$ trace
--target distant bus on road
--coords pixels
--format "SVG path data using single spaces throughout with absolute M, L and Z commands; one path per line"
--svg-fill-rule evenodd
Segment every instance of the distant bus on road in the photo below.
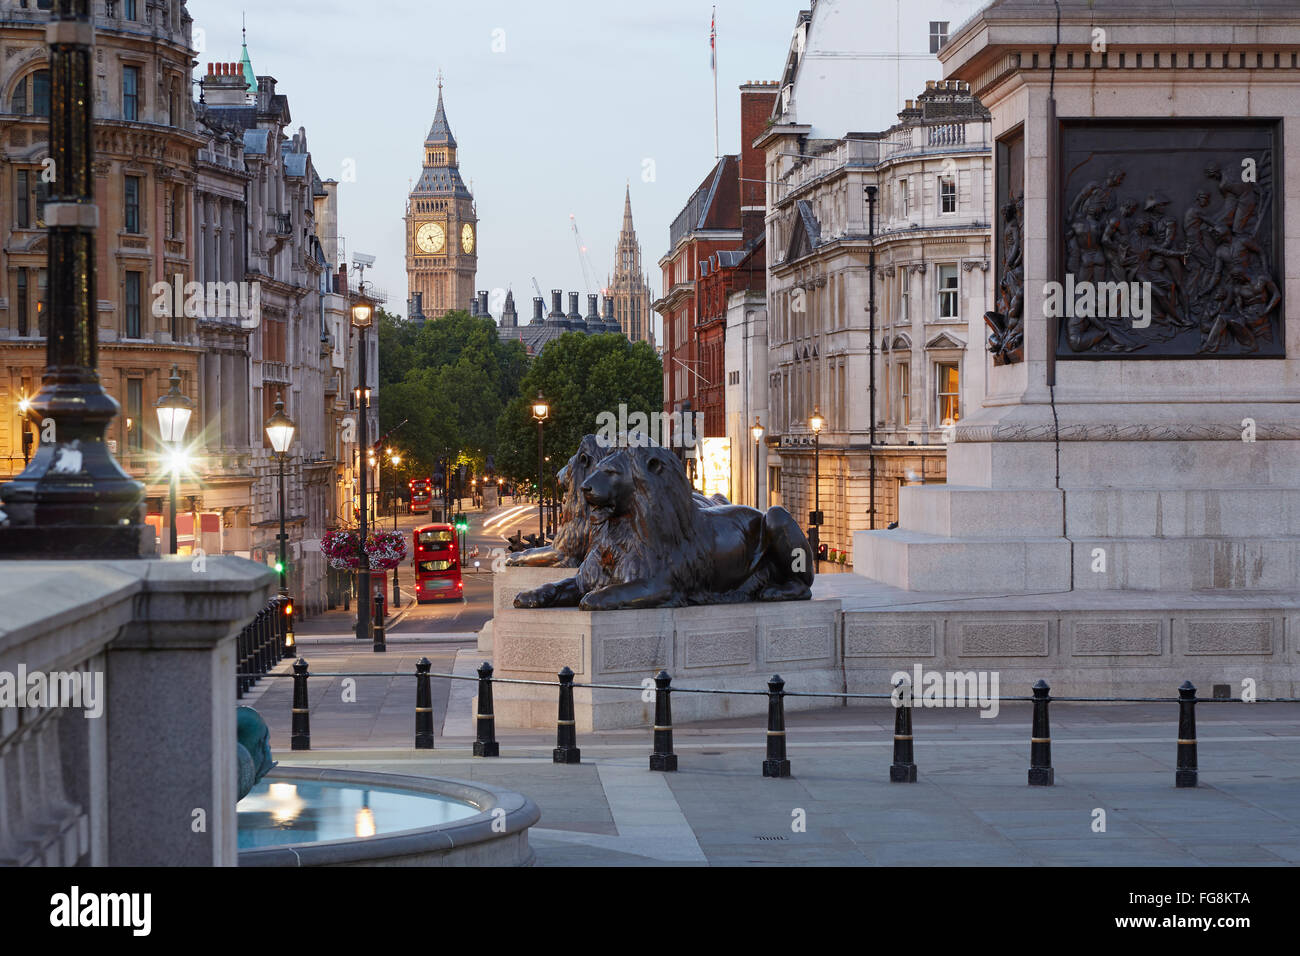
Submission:
M 429 510 L 432 502 L 432 479 L 428 477 L 410 479 L 409 485 L 410 495 L 410 507 L 411 513 L 421 513 Z
M 430 524 L 416 528 L 413 532 L 413 556 L 416 578 L 416 603 L 438 600 L 460 600 L 463 596 L 463 585 L 456 530 L 449 524 Z

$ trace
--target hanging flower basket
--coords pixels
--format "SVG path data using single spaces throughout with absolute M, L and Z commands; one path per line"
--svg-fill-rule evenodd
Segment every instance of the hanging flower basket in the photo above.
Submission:
M 397 567 L 408 556 L 404 534 L 392 531 L 373 531 L 367 536 L 365 549 L 371 570 L 387 570 Z M 352 530 L 339 530 L 327 534 L 321 541 L 321 548 L 332 567 L 338 570 L 360 570 L 359 532 Z

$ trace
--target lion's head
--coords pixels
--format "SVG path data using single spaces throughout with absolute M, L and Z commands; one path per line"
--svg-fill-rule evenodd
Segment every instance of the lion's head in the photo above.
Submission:
M 619 449 L 601 460 L 581 487 L 596 528 L 592 544 L 593 549 L 617 540 L 623 542 L 620 561 L 628 560 L 639 567 L 649 567 L 667 561 L 693 566 L 698 551 L 694 523 L 698 508 L 693 499 L 691 487 L 679 461 L 670 451 L 658 446 L 635 446 Z
M 576 452 L 556 475 L 562 494 L 562 506 L 560 522 L 553 547 L 572 561 L 572 566 L 580 564 L 589 549 L 591 532 L 589 505 L 580 489 L 595 466 L 606 455 L 606 450 L 601 447 L 595 435 L 590 434 L 583 437 Z
M 598 521 L 634 513 L 641 506 L 647 506 L 666 519 L 680 512 L 683 518 L 688 519 L 693 506 L 692 490 L 678 461 L 669 451 L 657 446 L 635 446 L 615 451 L 599 462 L 580 489 L 590 507 L 594 519 Z M 683 520 L 682 525 L 689 528 L 689 520 Z

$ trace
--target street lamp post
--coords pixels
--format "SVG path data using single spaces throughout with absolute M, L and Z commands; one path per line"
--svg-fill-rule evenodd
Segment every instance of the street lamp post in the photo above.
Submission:
M 395 453 L 393 449 L 389 449 L 388 452 L 392 466 L 393 486 L 393 510 L 394 530 L 395 534 L 398 529 L 398 509 L 397 505 L 398 495 L 398 467 L 401 463 L 401 456 Z M 392 603 L 394 607 L 400 607 L 400 594 L 398 576 L 400 566 L 394 566 L 393 573 Z
M 278 459 L 279 485 L 279 514 L 278 557 L 279 597 L 288 599 L 287 576 L 287 553 L 285 474 L 285 466 L 289 447 L 296 431 L 296 426 L 292 419 L 285 414 L 282 393 L 279 393 L 274 406 L 274 412 L 265 425 L 265 431 L 272 448 Z
M 815 473 L 814 486 L 814 508 L 810 523 L 813 534 L 811 543 L 816 563 L 815 568 L 820 571 L 820 537 L 819 530 L 822 523 L 822 516 L 820 508 L 819 436 L 825 425 L 825 420 L 820 413 L 819 406 L 815 405 L 813 416 L 809 420 L 810 427 L 813 432 Z
M 761 423 L 760 418 L 756 416 L 754 425 L 752 426 L 751 431 L 754 441 L 754 492 L 755 498 L 754 505 L 756 509 L 763 510 L 760 505 L 760 453 L 761 443 L 765 430 Z
M 533 417 L 538 426 L 538 493 L 539 515 L 539 536 L 543 545 L 545 541 L 544 494 L 543 495 L 544 469 L 543 430 L 544 423 L 549 414 L 549 407 L 540 390 L 532 407 Z
M 179 390 L 180 380 L 177 364 L 172 364 L 169 391 L 155 403 L 161 439 L 170 449 L 169 469 L 170 473 L 169 492 L 169 554 L 177 554 L 177 540 L 176 517 L 179 474 L 183 452 L 181 444 L 193 410 L 193 402 Z
M 364 454 L 369 446 L 367 430 L 369 390 L 366 385 L 367 368 L 366 355 L 366 335 L 374 317 L 374 306 L 363 294 L 351 308 L 351 323 L 358 333 L 358 386 L 356 390 L 359 422 L 358 426 L 359 532 L 359 547 L 358 590 L 356 638 L 363 641 L 371 638 L 371 588 L 369 560 L 365 545 L 368 537 L 367 514 L 368 484 L 368 469 Z M 381 652 L 387 649 L 379 641 L 376 633 L 374 651 Z
M 875 448 L 877 439 L 876 428 L 876 359 L 875 290 L 876 260 L 874 224 L 875 220 L 875 207 L 878 188 L 874 185 L 864 186 L 868 202 L 869 276 L 869 334 L 868 338 L 869 364 L 869 527 L 873 531 L 876 527 L 876 467 Z

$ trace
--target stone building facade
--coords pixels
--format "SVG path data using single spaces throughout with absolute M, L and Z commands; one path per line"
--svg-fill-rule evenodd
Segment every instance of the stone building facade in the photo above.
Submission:
M 694 446 L 684 449 L 688 473 L 698 488 L 702 488 L 706 471 L 725 484 L 732 465 L 726 459 L 725 372 L 726 297 L 720 283 L 706 306 L 702 279 L 715 269 L 736 266 L 758 241 L 763 229 L 763 153 L 754 145 L 777 101 L 777 83 L 760 81 L 740 86 L 741 152 L 721 157 L 691 196 L 670 227 L 670 249 L 660 260 L 663 295 L 651 305 L 662 316 L 665 413 L 703 415 L 703 430 Z
M 315 174 L 303 129 L 288 133 L 289 105 L 271 77 L 255 77 L 245 47 L 242 63 L 208 63 L 196 103 L 189 89 L 193 50 L 192 21 L 183 3 L 95 3 L 95 191 L 100 220 L 96 251 L 100 377 L 122 410 L 108 429 L 109 446 L 127 471 L 145 484 L 146 517 L 163 543 L 168 536 L 168 487 L 154 409 L 176 365 L 181 391 L 196 404 L 186 436 L 190 461 L 179 479 L 177 534 L 179 553 L 235 554 L 271 563 L 275 558 L 279 514 L 277 464 L 265 442 L 263 425 L 280 393 L 299 428 L 287 469 L 291 589 L 304 611 L 323 607 L 325 567 L 316 543 L 327 528 L 343 520 L 347 486 L 340 437 L 351 391 L 346 287 L 317 239 L 317 216 L 337 222 L 336 197 Z M 0 266 L 0 481 L 21 472 L 40 434 L 22 402 L 38 389 L 45 362 L 46 240 L 43 218 L 50 96 L 44 28 L 50 14 L 34 3 L 4 2 L 0 68 L 0 217 L 5 226 Z
M 875 528 L 896 521 L 900 486 L 945 481 L 945 438 L 984 383 L 983 315 L 991 294 L 991 224 L 993 213 L 989 116 L 963 83 L 930 83 L 917 100 L 908 100 L 897 124 L 882 133 L 848 133 L 839 139 L 813 139 L 806 124 L 786 122 L 779 112 L 759 142 L 767 154 L 768 296 L 768 503 L 785 505 L 805 525 L 818 497 L 824 518 L 820 541 L 851 561 L 852 533 L 871 527 L 870 461 L 875 457 Z M 875 447 L 870 446 L 870 387 L 873 352 L 869 332 L 869 249 L 876 249 Z M 875 240 L 869 238 L 867 186 L 876 187 Z M 816 451 L 809 420 L 818 409 L 826 423 Z M 814 494 L 814 474 L 820 470 L 820 496 Z
M 109 428 L 108 439 L 124 468 L 145 485 L 147 519 L 162 536 L 168 482 L 161 472 L 154 401 L 168 390 L 171 365 L 178 366 L 182 391 L 195 398 L 204 343 L 198 319 L 183 312 L 155 307 L 154 284 L 192 281 L 198 236 L 195 201 L 205 137 L 197 130 L 189 86 L 193 23 L 183 3 L 95 4 L 95 193 L 100 222 L 96 250 L 99 371 L 104 388 L 120 403 L 121 413 Z M 5 25 L 0 63 L 0 221 L 4 227 L 0 256 L 0 482 L 20 473 L 38 435 L 39 425 L 26 414 L 23 399 L 38 390 L 46 358 L 45 327 L 47 244 L 42 213 L 47 177 L 58 174 L 48 162 L 50 87 L 44 29 L 51 12 L 37 4 L 5 0 L 0 6 Z M 184 475 L 181 484 L 181 508 L 201 494 L 199 475 Z M 191 423 L 191 438 L 203 426 Z

